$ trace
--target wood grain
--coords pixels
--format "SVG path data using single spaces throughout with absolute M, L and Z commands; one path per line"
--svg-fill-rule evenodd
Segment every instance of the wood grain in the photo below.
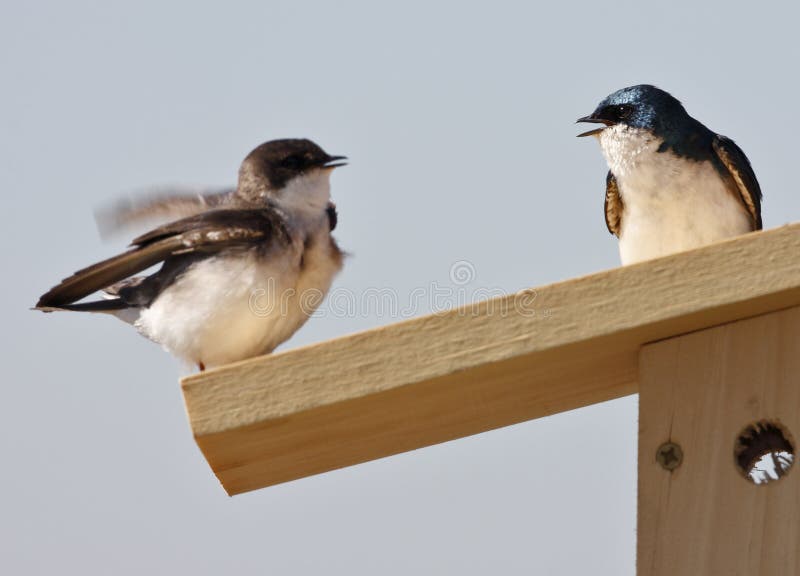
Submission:
M 185 378 L 182 385 L 192 430 L 203 453 L 228 492 L 237 493 L 405 451 L 636 392 L 638 348 L 644 343 L 794 305 L 800 304 L 800 224 L 745 236 L 698 250 L 530 290 L 470 307 L 425 317 L 275 355 L 249 360 Z
M 789 309 L 670 339 L 644 347 L 641 354 L 640 379 L 639 498 L 637 574 L 641 576 L 665 576 L 703 574 L 733 574 L 771 576 L 800 574 L 800 474 L 797 463 L 780 481 L 758 486 L 746 480 L 734 464 L 735 437 L 749 424 L 763 419 L 781 422 L 796 440 L 800 437 L 800 308 Z M 659 445 L 669 439 L 683 448 L 683 463 L 671 473 L 662 469 L 654 457 Z

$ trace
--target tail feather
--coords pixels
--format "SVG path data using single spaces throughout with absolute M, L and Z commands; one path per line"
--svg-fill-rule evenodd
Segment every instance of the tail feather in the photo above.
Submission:
M 64 311 L 104 312 L 113 312 L 130 308 L 130 305 L 117 298 L 118 299 L 110 299 L 80 303 L 59 305 L 47 306 L 36 306 L 34 309 L 45 312 Z
M 72 311 L 110 314 L 130 324 L 134 323 L 138 317 L 140 311 L 139 307 L 130 305 L 118 298 L 103 300 L 53 306 L 37 306 L 33 309 L 47 313 L 63 311 Z

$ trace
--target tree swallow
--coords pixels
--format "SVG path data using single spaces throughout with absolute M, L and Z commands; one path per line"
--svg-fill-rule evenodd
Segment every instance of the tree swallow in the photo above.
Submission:
M 345 157 L 329 155 L 309 139 L 286 139 L 267 142 L 254 149 L 241 163 L 237 189 L 201 196 L 169 196 L 116 211 L 116 224 L 156 217 L 180 218 L 135 238 L 128 251 L 78 271 L 42 296 L 35 308 L 45 311 L 64 310 L 110 313 L 132 324 L 143 334 L 180 358 L 196 364 L 200 370 L 270 352 L 302 326 L 321 301 L 342 266 L 343 254 L 330 234 L 336 224 L 336 210 L 330 199 L 330 176 L 333 168 L 344 165 Z M 100 289 L 104 292 L 104 300 L 77 302 Z M 148 276 L 132 276 L 160 262 L 162 267 Z
M 761 190 L 750 163 L 742 150 L 730 139 L 713 132 L 689 115 L 679 101 L 666 92 L 650 85 L 637 85 L 618 90 L 603 100 L 591 115 L 577 120 L 604 125 L 578 136 L 597 136 L 609 168 L 606 180 L 605 215 L 608 230 L 618 237 L 622 264 L 628 264 L 692 248 L 762 228 L 761 213 Z

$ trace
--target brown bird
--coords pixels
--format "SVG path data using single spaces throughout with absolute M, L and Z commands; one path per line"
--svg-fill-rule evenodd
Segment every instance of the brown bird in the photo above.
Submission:
M 147 202 L 120 207 L 102 219 L 106 228 L 154 218 L 180 217 L 133 239 L 130 250 L 81 270 L 42 295 L 35 308 L 46 312 L 61 310 L 109 313 L 134 325 L 139 332 L 179 357 L 203 369 L 271 352 L 300 328 L 323 299 L 342 264 L 343 254 L 330 234 L 337 224 L 337 212 L 330 198 L 330 176 L 333 169 L 344 164 L 345 157 L 329 155 L 309 139 L 286 139 L 267 142 L 254 149 L 241 163 L 237 189 L 196 196 L 167 195 Z M 103 299 L 78 302 L 97 291 L 102 291 Z M 162 264 L 156 273 L 134 276 L 156 264 Z

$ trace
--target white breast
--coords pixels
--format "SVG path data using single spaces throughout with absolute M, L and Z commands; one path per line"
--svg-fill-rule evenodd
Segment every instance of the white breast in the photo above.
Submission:
M 199 261 L 184 272 L 146 309 L 142 309 L 135 324 L 142 333 L 176 355 L 192 363 L 216 366 L 271 352 L 302 326 L 321 303 L 342 263 L 342 255 L 330 236 L 326 207 L 330 197 L 329 170 L 317 170 L 294 179 L 274 199 L 288 215 L 287 227 L 292 239 L 290 246 L 280 245 L 268 249 L 254 248 L 236 252 L 226 251 L 217 256 Z
M 697 247 L 751 231 L 751 222 L 744 208 L 729 190 L 713 165 L 709 161 L 697 162 L 677 157 L 670 152 L 656 152 L 662 141 L 644 131 L 617 126 L 604 130 L 600 135 L 600 144 L 610 169 L 617 179 L 624 207 L 619 240 L 620 255 L 623 265 Z
M 295 242 L 290 249 L 263 255 L 255 249 L 213 257 L 194 264 L 157 298 L 149 308 L 142 310 L 135 326 L 147 337 L 159 343 L 167 350 L 191 363 L 215 366 L 270 352 L 302 326 L 320 303 L 327 292 L 335 275 L 341 269 L 341 257 L 325 230 L 304 247 L 302 241 Z

